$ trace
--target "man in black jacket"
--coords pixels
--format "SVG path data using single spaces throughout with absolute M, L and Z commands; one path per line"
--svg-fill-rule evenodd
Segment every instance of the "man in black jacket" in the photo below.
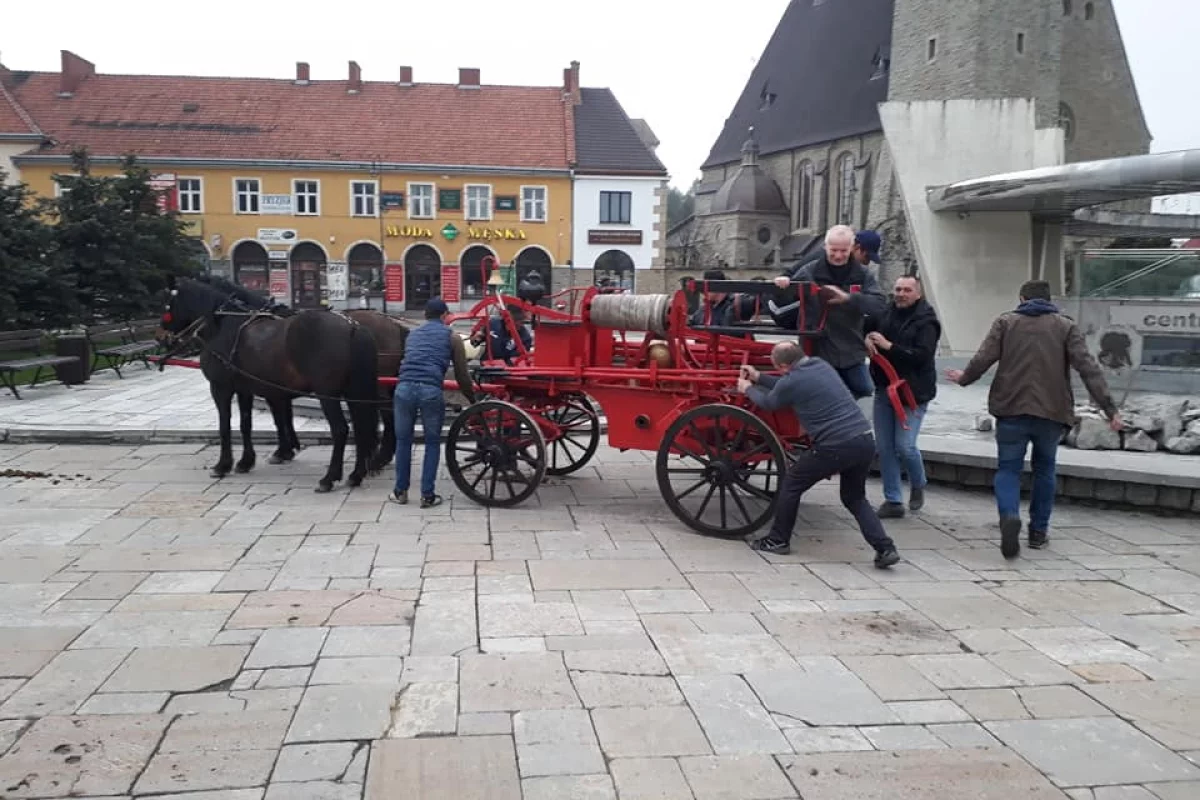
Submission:
M 937 380 L 935 357 L 941 333 L 941 324 L 932 306 L 924 299 L 920 280 L 912 275 L 896 279 L 893 291 L 893 302 L 879 318 L 868 322 L 866 345 L 871 354 L 877 353 L 891 363 L 899 378 L 907 381 L 917 404 L 916 410 L 906 410 L 908 430 L 904 430 L 887 396 L 888 379 L 881 369 L 872 364 L 871 373 L 875 384 L 874 427 L 884 491 L 884 502 L 877 511 L 882 518 L 904 517 L 905 510 L 902 500 L 901 467 L 907 472 L 910 484 L 909 508 L 915 512 L 923 506 L 926 477 L 917 438 L 929 402 L 935 397 Z
M 812 282 L 822 286 L 821 300 L 829 307 L 824 336 L 817 339 L 814 354 L 832 365 L 856 398 L 869 397 L 873 392 L 870 376 L 866 367 L 867 352 L 863 336 L 864 318 L 881 314 L 886 307 L 887 300 L 876 279 L 865 266 L 852 257 L 856 234 L 850 226 L 838 225 L 828 231 L 825 238 L 825 254 L 818 259 L 805 263 L 790 274 L 777 277 L 774 283 L 783 289 L 792 281 Z M 851 286 L 859 286 L 858 292 L 851 292 Z

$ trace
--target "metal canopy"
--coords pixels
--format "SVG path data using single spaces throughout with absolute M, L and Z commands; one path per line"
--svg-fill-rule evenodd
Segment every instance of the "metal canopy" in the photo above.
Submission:
M 1029 212 L 1042 219 L 1065 221 L 1071 219 L 1076 210 L 1105 203 L 1200 191 L 1200 150 L 1194 149 L 1167 153 L 1143 155 L 1069 164 L 990 176 L 927 189 L 927 200 L 931 209 L 938 212 Z
M 1133 213 L 1088 208 L 1075 211 L 1072 219 L 1064 223 L 1063 233 L 1071 236 L 1092 237 L 1155 237 L 1188 238 L 1200 236 L 1200 216 L 1189 215 Z

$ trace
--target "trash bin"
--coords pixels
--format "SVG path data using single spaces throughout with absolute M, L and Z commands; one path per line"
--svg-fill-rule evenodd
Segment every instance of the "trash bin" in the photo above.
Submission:
M 79 361 L 56 365 L 55 370 L 58 380 L 65 384 L 74 385 L 85 383 L 90 377 L 91 371 L 91 348 L 88 338 L 82 334 L 76 335 L 69 334 L 56 337 L 55 342 L 55 356 L 76 356 Z

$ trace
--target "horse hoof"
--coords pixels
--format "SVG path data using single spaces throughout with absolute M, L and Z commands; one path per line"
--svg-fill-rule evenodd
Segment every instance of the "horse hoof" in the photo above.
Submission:
M 239 474 L 244 474 L 248 473 L 253 469 L 254 465 L 253 463 L 238 463 L 235 468 L 235 472 Z
M 277 465 L 291 463 L 294 457 L 288 457 L 277 455 L 273 455 L 268 458 L 268 463 L 272 465 Z
M 328 493 L 332 491 L 333 485 L 331 482 L 327 482 L 321 481 L 318 485 L 314 490 L 314 492 L 319 493 Z
M 352 488 L 356 488 L 362 485 L 363 477 L 351 475 L 347 480 L 348 487 Z
M 217 479 L 221 479 L 225 477 L 229 473 L 229 469 L 214 468 L 210 470 L 210 477 Z

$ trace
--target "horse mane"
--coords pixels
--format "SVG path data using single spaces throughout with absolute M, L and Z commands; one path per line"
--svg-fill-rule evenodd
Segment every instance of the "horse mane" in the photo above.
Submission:
M 220 276 L 212 275 L 205 275 L 195 279 L 214 289 L 232 297 L 251 310 L 261 310 L 270 312 L 280 316 L 290 316 L 294 313 L 291 308 L 283 304 L 275 302 L 270 296 L 249 290 Z

